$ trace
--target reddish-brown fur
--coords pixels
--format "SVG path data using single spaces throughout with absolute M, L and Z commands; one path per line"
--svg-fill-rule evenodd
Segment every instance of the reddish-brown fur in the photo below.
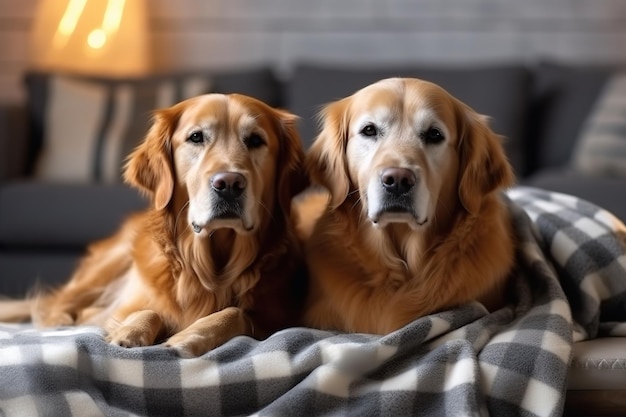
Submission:
M 499 138 L 491 131 L 484 118 L 434 84 L 414 79 L 388 79 L 371 85 L 349 97 L 328 105 L 322 113 L 323 129 L 307 154 L 307 162 L 314 179 L 330 192 L 330 203 L 314 226 L 299 226 L 308 236 L 306 244 L 307 263 L 311 276 L 309 299 L 305 322 L 314 327 L 354 332 L 388 333 L 405 325 L 416 318 L 473 300 L 480 300 L 492 307 L 502 300 L 504 283 L 514 264 L 514 239 L 508 212 L 499 196 L 500 189 L 512 184 L 514 177 Z M 385 223 L 375 226 L 369 215 L 370 206 L 386 196 L 376 188 L 382 171 L 389 167 L 407 169 L 415 174 L 417 181 L 412 196 L 417 215 L 386 214 Z M 444 133 L 445 141 L 429 145 L 422 139 L 433 127 Z M 380 129 L 378 136 L 367 137 L 361 129 L 369 123 Z M 315 204 L 325 203 L 319 197 Z
M 144 142 L 130 155 L 125 172 L 125 180 L 151 197 L 152 207 L 129 218 L 114 236 L 91 245 L 86 256 L 67 284 L 49 294 L 36 297 L 24 305 L 33 304 L 33 320 L 41 326 L 92 324 L 104 326 L 111 342 L 128 347 L 149 345 L 161 341 L 175 348 L 184 356 L 199 355 L 237 335 L 264 337 L 273 331 L 296 323 L 298 302 L 291 290 L 293 276 L 300 256 L 294 229 L 290 221 L 291 200 L 307 183 L 302 166 L 304 155 L 300 140 L 294 126 L 295 116 L 246 96 L 213 94 L 194 98 L 155 113 L 154 123 Z M 211 182 L 215 172 L 239 171 L 246 180 L 245 220 L 210 219 L 206 206 L 212 197 Z M 200 131 L 208 137 L 200 144 L 191 143 L 188 138 L 193 131 Z M 251 134 L 259 134 L 265 143 L 248 147 L 245 142 Z M 193 230 L 190 216 L 196 216 L 203 229 L 196 234 Z M 10 304 L 5 303 L 0 315 L 9 318 Z

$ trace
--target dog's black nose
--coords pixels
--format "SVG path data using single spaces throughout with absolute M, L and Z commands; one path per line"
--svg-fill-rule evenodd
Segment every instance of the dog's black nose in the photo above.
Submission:
M 380 178 L 382 186 L 386 191 L 395 195 L 401 195 L 408 192 L 416 183 L 416 178 L 414 173 L 410 170 L 403 168 L 392 167 L 390 168 L 386 168 L 382 173 Z
M 245 177 L 239 173 L 231 172 L 218 172 L 211 180 L 211 186 L 215 192 L 223 198 L 228 199 L 234 199 L 241 196 L 247 185 Z

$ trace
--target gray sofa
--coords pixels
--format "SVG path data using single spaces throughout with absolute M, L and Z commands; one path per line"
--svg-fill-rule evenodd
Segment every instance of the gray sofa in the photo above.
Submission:
M 114 80 L 84 77 L 68 74 L 30 73 L 25 75 L 26 104 L 0 106 L 0 295 L 21 296 L 34 284 L 53 285 L 67 278 L 87 243 L 111 233 L 127 213 L 144 207 L 146 203 L 136 192 L 104 174 L 102 152 L 113 132 L 122 132 L 125 141 L 116 145 L 118 155 L 107 162 L 116 173 L 123 162 L 123 154 L 140 139 L 148 124 L 150 109 L 201 92 L 239 92 L 255 96 L 273 105 L 284 107 L 301 116 L 300 130 L 306 146 L 314 139 L 316 128 L 315 114 L 324 103 L 350 94 L 362 86 L 381 78 L 393 76 L 419 77 L 436 82 L 480 112 L 491 116 L 494 130 L 506 137 L 505 146 L 520 183 L 577 195 L 609 210 L 622 220 L 626 219 L 626 176 L 581 169 L 578 140 L 589 131 L 589 120 L 617 69 L 605 67 L 579 67 L 549 63 L 532 65 L 510 64 L 467 67 L 400 65 L 396 67 L 364 68 L 301 64 L 285 79 L 279 79 L 267 68 L 215 73 L 200 71 L 163 75 L 142 79 Z M 588 341 L 578 347 L 572 370 L 566 410 L 570 415 L 626 410 L 626 341 L 621 338 Z M 42 155 L 52 152 L 50 141 L 64 141 L 63 132 L 52 117 L 65 109 L 72 109 L 64 123 L 71 125 L 90 122 L 69 101 L 75 96 L 81 99 L 93 97 L 103 102 L 94 107 L 102 112 L 95 125 L 86 127 L 93 137 L 88 138 L 95 161 L 80 178 L 63 180 L 67 165 L 78 164 L 72 158 L 52 161 L 42 170 Z M 48 172 L 59 172 L 59 180 L 50 179 Z

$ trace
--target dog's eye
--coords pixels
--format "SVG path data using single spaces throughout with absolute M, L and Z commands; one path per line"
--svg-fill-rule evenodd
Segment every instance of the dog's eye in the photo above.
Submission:
M 439 130 L 435 128 L 431 128 L 422 133 L 421 137 L 423 141 L 427 144 L 436 144 L 442 142 L 444 139 L 444 137 L 440 130 Z
M 378 128 L 373 124 L 370 123 L 366 125 L 361 129 L 360 134 L 367 137 L 377 137 L 379 133 Z
M 265 143 L 264 138 L 263 140 L 262 136 L 257 133 L 253 133 L 243 139 L 246 146 L 250 149 L 255 149 L 260 147 L 264 145 Z
M 203 142 L 204 140 L 204 136 L 202 132 L 200 131 L 196 131 L 192 133 L 191 133 L 187 139 L 187 141 L 191 142 L 195 144 L 199 144 Z

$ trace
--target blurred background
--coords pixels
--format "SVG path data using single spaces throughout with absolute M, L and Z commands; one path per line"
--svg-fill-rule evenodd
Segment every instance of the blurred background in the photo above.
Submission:
M 195 68 L 209 69 L 269 64 L 280 74 L 287 75 L 295 62 L 311 62 L 373 66 L 391 63 L 413 63 L 532 62 L 543 59 L 582 63 L 623 63 L 626 59 L 626 2 L 621 0 L 338 0 L 146 0 L 145 34 L 149 46 L 147 71 L 156 72 Z M 32 42 L 39 2 L 35 0 L 0 0 L 0 102 L 23 100 L 22 74 L 34 62 Z M 56 0 L 52 2 L 64 6 L 68 1 Z M 135 33 L 144 33 L 143 27 L 136 27 Z

